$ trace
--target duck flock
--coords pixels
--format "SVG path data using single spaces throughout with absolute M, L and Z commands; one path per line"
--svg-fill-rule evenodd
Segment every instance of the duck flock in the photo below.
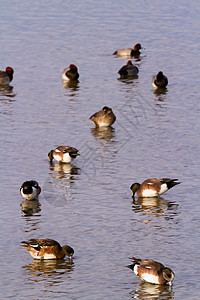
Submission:
M 126 267 L 130 268 L 142 281 L 154 284 L 171 284 L 175 276 L 174 272 L 169 267 L 165 267 L 162 263 L 149 259 L 142 259 L 131 257 L 132 263 Z M 22 241 L 20 246 L 28 251 L 34 259 L 44 260 L 49 259 L 62 259 L 67 255 L 71 260 L 74 253 L 74 249 L 68 245 L 61 246 L 57 241 L 48 238 L 40 239 L 31 238 L 29 241 Z M 133 183 L 130 188 L 134 196 L 141 197 L 158 197 L 176 185 L 180 184 L 177 179 L 165 178 L 150 178 L 141 183 Z M 129 59 L 126 65 L 122 66 L 118 72 L 121 78 L 128 79 L 137 77 L 139 72 L 137 66 L 134 66 L 130 58 L 137 58 L 140 56 L 141 44 L 137 43 L 133 48 L 124 48 L 116 50 L 113 54 L 119 57 L 124 57 Z M 54 159 L 61 164 L 70 164 L 79 155 L 79 150 L 71 146 L 61 145 L 49 152 L 48 156 L 51 163 Z M 89 119 L 94 123 L 97 128 L 104 127 L 109 127 L 117 120 L 112 108 L 105 106 L 101 110 L 93 114 Z M 38 199 L 41 189 L 37 181 L 33 180 L 23 182 L 20 188 L 20 193 L 23 198 L 33 201 Z M 65 68 L 62 73 L 62 77 L 63 83 L 69 82 L 78 81 L 79 77 L 78 68 L 74 64 L 70 64 L 69 67 Z M 168 80 L 161 70 L 158 74 L 152 77 L 152 84 L 155 89 L 165 89 L 168 84 Z M 0 85 L 8 85 L 13 79 L 14 69 L 8 66 L 5 71 L 0 71 Z

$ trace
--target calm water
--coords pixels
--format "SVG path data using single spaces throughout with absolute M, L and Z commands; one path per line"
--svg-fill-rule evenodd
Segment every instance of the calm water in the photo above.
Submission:
M 12 88 L 0 89 L 1 135 L 1 208 L 0 212 L 1 242 L 0 253 L 1 299 L 190 299 L 199 300 L 199 260 L 200 256 L 199 219 L 200 206 L 199 195 L 199 164 L 200 160 L 199 141 L 200 123 L 198 50 L 199 46 L 199 1 L 128 1 L 51 1 L 21 1 L 1 1 L 0 25 L 1 29 L 1 70 L 10 64 L 15 70 Z M 131 256 L 156 259 L 174 270 L 176 276 L 172 288 L 141 283 L 139 279 L 126 267 Z M 60 262 L 51 261 L 35 262 L 25 250 L 19 247 L 20 242 L 32 237 L 57 239 L 61 244 L 69 243 L 75 250 L 75 256 L 71 264 L 67 259 Z M 142 200 L 132 199 L 129 187 L 135 181 L 140 182 L 152 176 L 179 178 L 182 184 L 170 190 L 160 199 Z M 140 71 L 137 80 L 119 81 L 117 72 L 128 60 L 112 56 L 115 49 L 127 46 L 131 47 L 139 41 L 144 48 L 140 60 L 134 60 Z M 81 155 L 70 165 L 49 164 L 47 153 L 58 145 L 70 145 L 80 149 Z M 95 130 L 88 117 L 105 105 L 112 107 L 118 119 L 111 130 L 104 131 Z M 43 189 L 38 202 L 24 202 L 19 193 L 19 188 L 24 180 L 36 179 Z M 71 63 L 77 64 L 81 78 L 77 86 L 63 87 L 61 80 L 61 71 Z M 169 77 L 169 86 L 164 94 L 155 94 L 151 84 L 151 76 L 161 70 Z

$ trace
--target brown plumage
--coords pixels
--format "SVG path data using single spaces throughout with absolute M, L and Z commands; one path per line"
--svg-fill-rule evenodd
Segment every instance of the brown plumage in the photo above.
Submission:
M 169 189 L 180 183 L 181 182 L 175 182 L 179 179 L 161 178 L 150 178 L 146 180 L 141 184 L 139 183 L 133 183 L 130 188 L 132 190 L 133 194 L 134 197 L 135 193 L 139 196 L 137 197 L 157 197 L 165 192 Z
M 0 71 L 0 85 L 6 85 L 10 83 L 12 81 L 14 72 L 13 68 L 9 67 L 8 68 L 7 66 L 5 71 Z
M 30 239 L 27 241 L 22 241 L 22 245 L 20 245 L 21 247 L 26 249 L 31 255 L 34 259 L 61 259 L 65 257 L 66 255 L 70 257 L 71 258 L 74 253 L 74 249 L 67 245 L 61 246 L 57 241 L 50 239 Z
M 140 51 L 138 50 L 142 49 L 141 44 L 137 43 L 134 47 L 135 48 L 124 48 L 116 50 L 113 54 L 114 55 L 116 55 L 120 57 L 139 57 L 140 55 Z
M 122 66 L 118 72 L 119 73 L 121 78 L 125 78 L 137 76 L 138 72 L 139 74 L 139 68 L 138 70 L 137 66 L 133 65 L 131 60 L 129 60 L 126 65 Z
M 158 74 L 152 77 L 152 85 L 156 88 L 165 88 L 168 84 L 168 78 L 163 74 L 164 73 L 160 71 Z
M 170 285 L 175 276 L 174 272 L 169 268 L 164 266 L 163 264 L 158 262 L 151 259 L 143 259 L 145 260 L 134 258 L 136 257 L 132 257 L 131 260 L 132 260 L 132 264 L 128 266 L 127 267 L 134 271 L 135 274 L 143 281 L 144 281 L 155 284 L 164 284 L 169 283 Z
M 78 152 L 79 150 L 73 147 L 67 146 L 58 146 L 55 150 L 51 150 L 48 154 L 48 156 L 51 162 L 54 159 L 60 162 L 70 163 L 72 161 L 79 155 L 81 155 Z
M 112 109 L 106 106 L 104 106 L 102 110 L 92 115 L 89 119 L 90 120 L 98 127 L 102 127 L 106 126 L 106 127 L 110 126 L 115 122 L 116 118 L 116 117 L 113 112 Z
M 28 200 L 33 200 L 38 198 L 38 196 L 41 192 L 41 188 L 38 183 L 38 182 L 34 180 L 29 180 L 31 181 L 26 181 L 21 185 L 20 189 L 20 193 L 22 196 L 23 197 Z
M 70 64 L 69 67 L 65 68 L 62 73 L 62 77 L 63 81 L 76 80 L 78 80 L 79 76 L 78 69 L 74 64 Z

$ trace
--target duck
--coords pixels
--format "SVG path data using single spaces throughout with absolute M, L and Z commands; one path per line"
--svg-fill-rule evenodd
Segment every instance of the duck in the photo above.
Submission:
M 22 241 L 20 246 L 28 251 L 34 259 L 44 260 L 51 259 L 62 259 L 67 255 L 71 259 L 74 253 L 74 249 L 71 247 L 67 245 L 62 246 L 56 241 L 52 239 L 36 239 L 32 238 L 27 241 Z
M 132 257 L 131 260 L 132 260 L 132 264 L 127 266 L 129 268 L 134 272 L 136 276 L 137 276 L 143 281 L 154 284 L 167 284 L 171 285 L 174 278 L 175 278 L 175 274 L 174 273 L 170 268 L 166 267 L 161 263 L 151 259 L 143 259 L 145 260 L 134 258 L 136 257 Z
M 113 54 L 114 55 L 116 55 L 122 57 L 131 57 L 136 56 L 136 57 L 140 55 L 140 51 L 138 50 L 142 49 L 141 45 L 142 44 L 138 43 L 133 47 L 135 48 L 124 48 L 116 50 Z
M 152 77 L 152 84 L 154 88 L 166 88 L 166 87 L 168 84 L 168 78 L 164 75 L 162 71 L 159 71 L 158 74 Z
M 62 80 L 65 81 L 74 80 L 78 80 L 79 76 L 78 69 L 74 64 L 70 64 L 69 67 L 65 68 L 62 73 Z
M 133 183 L 130 187 L 133 193 L 133 197 L 135 194 L 135 192 L 138 196 L 139 197 L 158 197 L 162 194 L 176 185 L 182 183 L 180 182 L 175 182 L 179 179 L 161 178 L 148 178 L 150 179 L 146 179 L 142 184 L 138 183 Z
M 31 181 L 26 181 L 21 185 L 20 189 L 20 193 L 24 199 L 25 198 L 27 200 L 33 200 L 38 199 L 38 196 L 41 192 L 41 188 L 38 183 L 38 182 L 34 180 L 29 180 Z
M 138 66 L 133 65 L 131 60 L 129 60 L 126 65 L 122 66 L 120 70 L 117 72 L 120 74 L 120 78 L 126 78 L 130 77 L 137 76 L 137 75 L 139 72 L 138 68 L 136 67 Z
M 115 122 L 116 118 L 115 114 L 113 113 L 112 109 L 106 106 L 104 106 L 101 111 L 99 111 L 92 115 L 89 119 L 90 120 L 97 126 L 95 127 L 108 127 L 112 125 Z
M 13 80 L 13 76 L 14 72 L 13 68 L 8 66 L 5 71 L 1 71 L 0 69 L 0 85 L 7 85 Z
M 75 159 L 78 155 L 81 155 L 78 152 L 79 150 L 73 147 L 67 146 L 58 146 L 55 150 L 51 150 L 48 154 L 48 156 L 51 163 L 53 159 L 57 160 L 58 162 L 69 163 Z

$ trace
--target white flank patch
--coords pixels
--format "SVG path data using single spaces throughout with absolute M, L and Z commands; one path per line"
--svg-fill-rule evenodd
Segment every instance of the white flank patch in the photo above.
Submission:
M 56 258 L 54 254 L 45 254 L 42 256 L 36 255 L 39 253 L 36 251 L 30 251 L 31 256 L 35 259 L 39 260 L 50 259 L 55 259 Z
M 22 197 L 23 197 L 28 200 L 32 200 L 37 198 L 37 189 L 34 187 L 32 187 L 33 192 L 30 194 L 25 194 L 23 193 L 23 189 L 21 189 L 21 193 Z
M 156 78 L 156 76 L 155 74 L 152 78 L 152 84 L 154 88 L 158 88 L 157 87 L 154 82 L 155 82 Z
M 110 125 L 106 122 L 99 122 L 98 125 L 100 127 L 106 127 Z
M 65 153 L 63 156 L 63 162 L 68 163 L 72 161 L 73 159 L 74 158 L 70 157 L 69 153 Z
M 56 154 L 54 154 L 54 158 L 55 160 L 67 163 L 71 162 L 73 159 L 74 158 L 70 157 L 69 153 L 65 153 L 64 152 L 63 157 L 58 154 L 61 152 L 59 151 L 57 152 L 59 152 L 56 156 Z
M 71 69 L 67 68 L 63 70 L 62 75 L 62 80 L 65 81 L 65 82 L 71 80 L 66 76 L 66 72 L 70 70 Z
M 164 182 L 161 186 L 159 193 L 160 194 L 162 194 L 168 190 L 167 184 L 165 183 Z
M 58 161 L 62 161 L 62 159 L 60 155 L 58 154 L 59 155 L 54 154 L 54 159 Z
M 130 48 L 122 48 L 124 49 L 119 49 L 117 53 L 117 55 L 121 56 L 130 57 L 131 55 L 131 53 L 132 49 Z
M 153 82 L 152 84 L 155 89 L 157 89 L 158 88 Z
M 157 197 L 158 195 L 158 194 L 155 190 L 149 189 L 147 189 L 143 191 L 142 194 L 143 197 Z
M 34 259 L 41 259 L 41 257 L 36 254 L 39 252 L 35 251 L 29 251 L 29 252 Z
M 158 88 L 157 87 L 154 82 L 153 80 L 152 84 L 154 88 Z
M 145 280 L 147 282 L 155 284 L 159 284 L 158 279 L 158 277 L 154 275 L 146 273 L 145 273 L 143 274 L 142 274 L 141 278 Z
M 56 258 L 54 254 L 44 254 L 43 259 L 55 259 Z
M 64 75 L 62 76 L 63 82 L 68 82 L 70 80 L 67 76 Z
M 138 266 L 140 266 L 136 264 L 135 263 L 134 268 L 133 270 L 136 275 L 138 275 Z

